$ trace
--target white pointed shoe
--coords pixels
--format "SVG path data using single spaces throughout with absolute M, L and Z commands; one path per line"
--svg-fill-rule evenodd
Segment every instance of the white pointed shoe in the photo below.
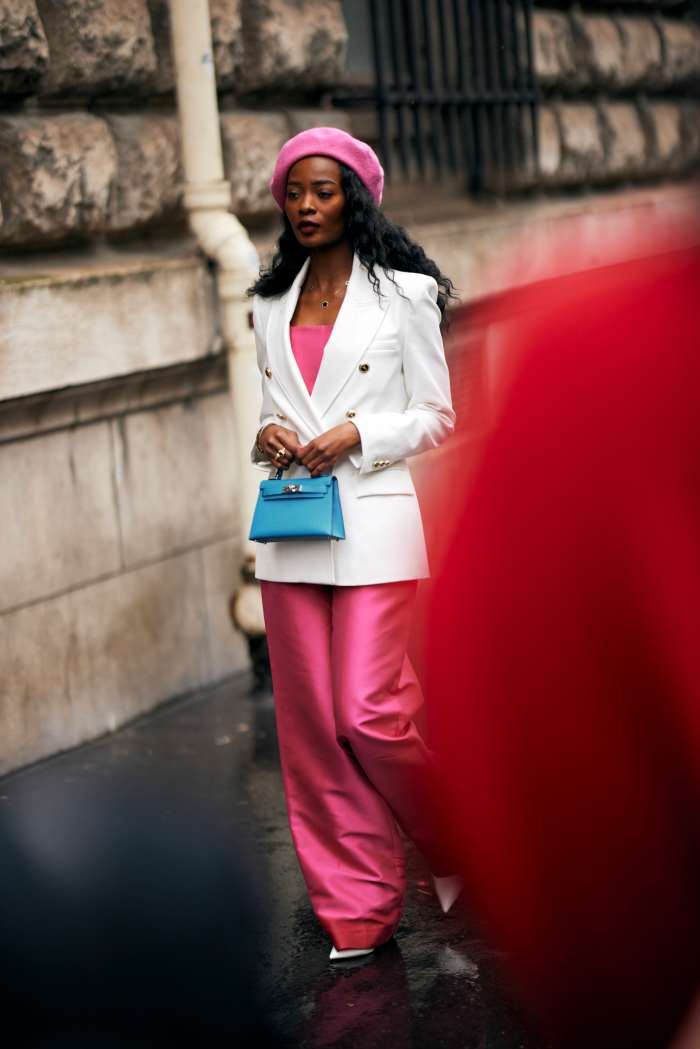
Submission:
M 432 878 L 434 889 L 442 910 L 444 914 L 447 914 L 463 890 L 464 884 L 462 878 L 458 875 L 450 875 L 442 877 L 438 877 L 433 875 Z
M 368 955 L 374 952 L 374 948 L 337 950 L 334 946 L 329 955 L 331 961 L 341 961 L 349 959 Z

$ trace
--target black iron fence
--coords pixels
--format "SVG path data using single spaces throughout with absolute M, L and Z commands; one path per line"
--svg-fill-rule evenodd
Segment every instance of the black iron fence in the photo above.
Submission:
M 377 111 L 379 150 L 389 180 L 399 171 L 403 179 L 434 178 L 465 173 L 468 190 L 500 189 L 514 172 L 537 156 L 536 85 L 533 67 L 532 0 L 368 0 L 374 80 L 371 91 L 349 93 L 334 100 L 341 106 L 372 106 Z

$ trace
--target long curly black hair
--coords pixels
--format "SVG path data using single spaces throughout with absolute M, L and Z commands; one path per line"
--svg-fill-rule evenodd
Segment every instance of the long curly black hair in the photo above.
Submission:
M 380 267 L 395 284 L 393 274 L 395 270 L 421 273 L 433 277 L 438 285 L 438 305 L 445 325 L 449 301 L 456 298 L 453 282 L 441 272 L 435 262 L 427 257 L 422 247 L 413 240 L 403 228 L 391 222 L 378 207 L 364 184 L 353 170 L 341 163 L 342 185 L 346 200 L 346 229 L 353 250 L 367 270 L 375 291 L 380 295 L 380 283 L 374 268 Z M 290 221 L 283 214 L 283 230 L 277 242 L 277 248 L 269 268 L 262 270 L 258 279 L 248 290 L 249 295 L 257 294 L 266 298 L 282 293 L 289 288 L 310 253 L 296 239 Z

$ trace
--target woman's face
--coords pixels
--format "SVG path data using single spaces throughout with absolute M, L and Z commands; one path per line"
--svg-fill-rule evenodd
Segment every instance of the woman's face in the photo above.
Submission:
M 346 235 L 344 214 L 345 206 L 345 196 L 341 183 L 341 169 L 338 161 L 322 156 L 304 157 L 291 167 L 288 174 L 285 213 L 299 242 L 310 249 L 327 247 L 342 241 Z

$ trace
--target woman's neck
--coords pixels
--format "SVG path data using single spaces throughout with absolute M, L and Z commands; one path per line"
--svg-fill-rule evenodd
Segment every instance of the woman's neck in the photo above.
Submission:
M 322 248 L 311 251 L 309 268 L 306 277 L 306 284 L 310 285 L 321 292 L 334 289 L 348 279 L 352 270 L 353 258 L 352 247 L 348 241 L 342 241 L 326 248 Z

